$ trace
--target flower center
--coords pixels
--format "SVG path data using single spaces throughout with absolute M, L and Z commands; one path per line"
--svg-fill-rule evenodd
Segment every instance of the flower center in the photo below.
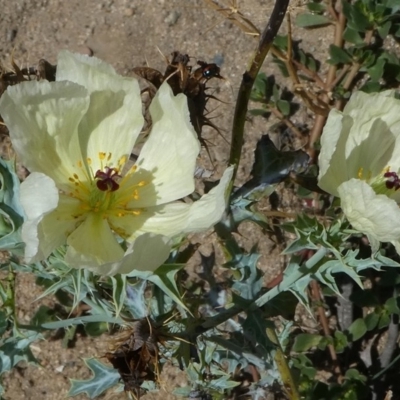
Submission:
M 393 171 L 390 171 L 390 167 L 386 167 L 382 172 L 382 173 L 374 177 L 371 177 L 371 173 L 370 171 L 364 176 L 363 168 L 360 168 L 358 174 L 358 178 L 367 181 L 371 186 L 377 194 L 383 194 L 389 197 L 400 188 L 400 179 L 399 174 Z
M 107 165 L 103 165 L 103 160 L 110 161 L 111 155 L 106 156 L 105 153 L 99 153 L 100 167 L 94 174 L 91 167 L 92 161 L 87 158 L 86 163 L 78 162 L 80 173 L 69 176 L 69 180 L 72 185 L 72 190 L 68 193 L 62 193 L 79 201 L 78 211 L 73 217 L 82 220 L 87 213 L 94 213 L 102 218 L 107 219 L 111 228 L 123 238 L 129 235 L 116 226 L 114 219 L 126 216 L 138 216 L 145 210 L 142 208 L 134 207 L 134 203 L 140 198 L 140 189 L 151 182 L 142 180 L 138 176 L 133 176 L 137 170 L 136 164 L 129 168 L 127 172 L 122 174 L 122 171 L 127 162 L 128 158 L 125 156 L 118 160 L 118 166 Z

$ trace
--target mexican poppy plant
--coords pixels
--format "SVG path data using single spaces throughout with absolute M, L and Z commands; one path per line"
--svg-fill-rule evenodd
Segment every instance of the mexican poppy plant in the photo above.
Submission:
M 194 171 L 200 145 L 190 121 L 186 98 L 183 94 L 174 96 L 168 84 L 163 83 L 150 106 L 152 129 L 135 164 L 129 162 L 129 156 L 143 125 L 142 108 L 139 85 L 136 79 L 119 76 L 111 66 L 98 59 L 63 51 L 58 56 L 56 82 L 28 81 L 8 88 L 0 100 L 0 112 L 10 132 L 10 136 L 18 157 L 31 173 L 21 185 L 21 202 L 26 214 L 22 230 L 26 263 L 45 259 L 57 247 L 67 244 L 66 260 L 72 268 L 86 268 L 102 275 L 127 274 L 134 270 L 153 270 L 163 263 L 169 254 L 171 240 L 178 235 L 207 230 L 221 219 L 226 205 L 226 190 L 232 176 L 232 167 L 226 170 L 217 186 L 197 201 L 190 204 L 179 200 L 194 191 Z

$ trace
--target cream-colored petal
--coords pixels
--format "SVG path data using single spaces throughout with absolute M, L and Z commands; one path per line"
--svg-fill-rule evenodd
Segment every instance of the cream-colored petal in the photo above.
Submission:
M 354 92 L 342 113 L 335 110 L 331 111 L 321 139 L 321 151 L 319 159 L 320 168 L 319 179 L 320 187 L 330 193 L 337 195 L 337 187 L 348 179 L 358 177 L 364 172 L 363 178 L 369 178 L 381 173 L 384 168 L 388 166 L 396 172 L 400 167 L 400 120 L 399 116 L 400 106 L 400 100 L 394 99 L 394 91 L 389 91 L 373 94 L 368 94 L 361 92 Z
M 85 215 L 82 212 L 82 206 L 79 200 L 65 195 L 60 195 L 57 208 L 53 211 L 44 217 L 40 224 L 40 230 L 41 238 L 39 247 L 42 253 L 47 256 L 58 247 L 67 243 L 68 235 L 75 230 L 78 225 L 85 219 Z
M 180 202 L 173 203 L 162 206 L 148 208 L 147 211 L 138 217 L 138 221 L 141 221 L 142 225 L 134 235 L 144 232 L 151 232 L 171 237 L 185 233 L 198 232 L 204 231 L 213 227 L 216 223 L 220 221 L 226 209 L 226 191 L 230 183 L 233 172 L 233 167 L 229 167 L 224 173 L 218 185 L 205 195 L 199 200 L 191 204 Z
M 394 200 L 399 206 L 400 202 L 400 192 L 398 190 L 393 193 L 392 194 L 390 197 L 393 201 Z
M 25 166 L 32 172 L 43 172 L 57 182 L 61 184 L 68 180 L 72 165 L 81 158 L 77 127 L 89 105 L 89 97 L 85 88 L 70 82 L 28 81 L 14 86 L 10 86 L 0 99 L 0 112 L 10 132 L 10 136 L 17 154 Z
M 370 129 L 374 119 L 381 118 L 391 129 L 396 136 L 400 136 L 400 121 L 399 116 L 400 100 L 394 97 L 396 92 L 392 90 L 376 93 L 365 93 L 361 91 L 356 92 L 351 96 L 342 113 L 350 115 L 355 120 L 354 127 L 354 132 L 352 132 L 352 136 L 354 139 L 354 145 L 356 145 L 362 141 L 365 137 L 369 135 Z
M 383 195 L 377 195 L 373 190 L 366 182 L 356 179 L 352 179 L 339 186 L 338 190 L 341 201 L 341 205 L 344 213 L 353 227 L 355 229 L 382 242 L 391 242 L 400 240 L 400 210 L 396 202 Z
M 20 200 L 26 207 L 28 217 L 22 228 L 22 236 L 26 244 L 25 258 L 27 262 L 34 262 L 42 260 L 48 257 L 56 248 L 67 243 L 68 236 L 82 220 L 82 209 L 79 200 L 63 195 L 60 196 L 56 187 L 51 179 L 42 174 L 36 173 L 32 173 L 21 185 L 23 198 Z M 30 183 L 32 179 L 36 180 L 34 184 Z
M 324 127 L 323 132 L 321 136 L 321 150 L 319 156 L 319 178 L 326 174 L 326 172 L 329 168 L 333 153 L 334 153 L 342 131 L 342 122 L 343 116 L 341 112 L 335 109 L 330 112 Z
M 130 245 L 120 260 L 99 265 L 90 257 L 84 257 L 73 249 L 69 249 L 69 258 L 79 261 L 74 263 L 74 267 L 88 269 L 98 275 L 111 276 L 118 274 L 130 274 L 133 270 L 153 271 L 161 265 L 168 257 L 171 249 L 168 238 L 158 235 L 148 233 L 140 236 Z
M 350 177 L 357 177 L 362 170 L 363 179 L 379 175 L 389 165 L 392 158 L 395 147 L 396 139 L 385 121 L 379 118 L 378 118 L 373 121 L 370 134 L 360 143 L 354 148 L 347 158 L 347 166 Z
M 59 197 L 57 189 L 53 180 L 44 174 L 38 173 L 31 173 L 21 185 L 20 192 L 20 196 L 21 204 L 24 209 L 26 216 L 21 235 L 25 245 L 25 261 L 28 263 L 37 261 L 45 258 L 49 254 L 40 247 L 43 237 L 43 233 L 40 224 L 43 219 L 57 207 Z
M 94 172 L 103 168 L 105 164 L 111 167 L 119 167 L 118 162 L 123 156 L 128 160 L 137 138 L 142 128 L 143 124 L 142 108 L 139 87 L 136 83 L 135 89 L 128 92 L 121 90 L 117 92 L 106 90 L 92 93 L 90 97 L 90 106 L 79 126 L 79 134 L 80 142 L 84 158 L 89 158 L 92 160 L 91 167 Z M 100 153 L 106 153 L 106 159 L 102 160 L 99 157 Z
M 147 233 L 140 236 L 130 245 L 123 258 L 122 262 L 116 265 L 112 269 L 112 276 L 116 273 L 127 274 L 129 275 L 133 270 L 149 271 L 153 271 L 159 267 L 168 258 L 171 248 L 168 237 Z
M 103 264 L 117 262 L 122 259 L 124 252 L 121 246 L 117 241 L 106 220 L 100 214 L 88 213 L 84 221 L 68 236 L 67 243 L 69 247 L 67 251 L 65 259 L 73 268 L 79 268 L 83 265 L 90 264 L 93 266 L 99 266 Z
M 21 204 L 24 209 L 27 219 L 33 219 L 40 218 L 52 211 L 57 207 L 59 197 L 58 190 L 53 180 L 45 174 L 33 172 L 21 183 L 20 190 L 20 198 Z
M 156 186 L 154 184 L 155 176 L 150 172 L 141 168 L 134 173 L 126 175 L 120 182 L 120 188 L 118 192 L 118 196 L 125 199 L 127 206 L 131 208 L 146 208 L 155 204 L 157 204 L 158 195 Z M 168 182 L 164 183 L 168 185 Z
M 99 158 L 99 153 L 105 152 L 109 161 L 108 166 L 118 166 L 118 161 L 123 155 L 128 157 L 140 132 L 143 125 L 142 106 L 139 84 L 136 79 L 119 76 L 110 65 L 94 57 L 62 51 L 58 55 L 57 76 L 57 81 L 64 80 L 75 82 L 86 87 L 90 94 L 90 106 L 79 126 L 79 136 L 84 159 L 88 158 L 92 160 L 91 168 L 95 171 L 102 168 Z
M 319 157 L 319 168 L 318 185 L 324 190 L 337 196 L 337 187 L 344 181 L 348 179 L 348 174 L 345 156 L 345 149 L 348 135 L 352 125 L 352 119 L 346 116 L 334 109 L 330 112 L 321 137 L 321 151 Z
M 21 234 L 22 240 L 25 244 L 24 253 L 24 262 L 28 264 L 36 262 L 45 259 L 49 255 L 41 250 L 39 246 L 42 241 L 43 237 L 40 227 L 40 220 L 27 220 L 22 227 Z
M 232 179 L 234 168 L 231 166 L 225 170 L 223 175 L 218 185 L 200 199 L 191 205 L 189 216 L 185 230 L 185 232 L 198 232 L 206 230 L 210 228 L 220 221 L 226 209 L 227 201 L 227 191 Z
M 396 139 L 396 150 L 400 150 L 400 120 L 399 116 L 400 108 L 400 101 L 394 97 L 395 91 L 387 91 L 383 92 L 367 94 L 362 92 L 357 92 L 353 94 L 342 113 L 349 115 L 354 121 L 346 148 L 346 159 L 356 146 L 358 146 L 366 139 L 370 140 L 370 136 L 377 135 L 380 139 L 380 131 L 373 125 L 377 119 L 381 119 Z M 400 167 L 400 163 L 397 165 Z
M 145 206 L 159 205 L 179 199 L 194 191 L 194 174 L 196 159 L 200 150 L 200 145 L 190 121 L 186 95 L 181 94 L 174 96 L 168 84 L 164 83 L 158 91 L 150 106 L 150 110 L 153 126 L 149 137 L 142 149 L 137 162 L 137 166 L 151 172 L 154 176 L 153 184 L 157 193 L 157 199 L 146 195 L 147 190 L 153 189 L 145 187 L 141 190 L 143 198 L 148 198 L 153 201 Z
M 95 57 L 90 57 L 86 55 L 73 53 L 63 49 L 58 55 L 56 78 L 57 81 L 67 81 L 74 82 L 85 87 L 91 93 L 97 91 L 110 90 L 116 92 L 121 91 L 128 92 L 137 90 L 138 84 L 136 79 L 122 76 L 117 74 L 113 67 L 107 63 Z
M 137 217 L 136 222 L 138 229 L 136 229 L 128 240 L 129 241 L 135 240 L 136 238 L 144 233 L 152 233 L 172 237 L 179 234 L 182 234 L 185 230 L 189 218 L 191 205 L 183 202 L 173 202 L 165 205 L 150 207 L 145 210 L 141 215 Z M 129 222 L 127 220 L 123 222 Z

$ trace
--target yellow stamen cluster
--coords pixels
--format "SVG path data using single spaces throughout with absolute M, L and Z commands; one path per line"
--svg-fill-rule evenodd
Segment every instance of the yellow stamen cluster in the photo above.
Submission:
M 138 167 L 134 164 L 118 181 L 119 188 L 114 191 L 102 191 L 97 187 L 95 177 L 96 173 L 91 169 L 92 160 L 88 157 L 84 162 L 78 161 L 77 166 L 80 171 L 67 178 L 72 185 L 71 189 L 66 195 L 75 199 L 79 200 L 79 208 L 82 212 L 75 218 L 82 217 L 88 213 L 100 213 L 102 218 L 107 219 L 113 231 L 123 237 L 129 236 L 121 227 L 112 226 L 111 217 L 138 216 L 146 209 L 140 208 L 132 208 L 132 200 L 137 201 L 140 197 L 140 189 L 151 182 L 142 180 L 135 184 L 132 184 L 132 175 L 137 171 Z M 112 153 L 99 152 L 98 157 L 100 162 L 101 172 L 111 168 L 119 173 L 126 164 L 128 157 L 124 156 L 119 159 L 116 168 L 109 164 L 112 157 Z
M 372 175 L 371 171 L 369 169 L 366 175 L 365 177 L 364 174 L 364 168 L 362 167 L 360 167 L 357 175 L 358 179 L 368 181 L 371 179 Z
M 372 173 L 369 169 L 367 174 L 364 173 L 364 168 L 360 167 L 357 174 L 358 179 L 366 181 L 374 190 L 376 194 L 383 194 L 389 197 L 398 189 L 397 183 L 398 181 L 397 177 L 397 173 L 391 171 L 391 166 L 386 166 L 381 172 L 381 173 L 375 176 L 372 176 Z M 396 177 L 396 183 L 390 183 L 390 180 L 394 181 Z

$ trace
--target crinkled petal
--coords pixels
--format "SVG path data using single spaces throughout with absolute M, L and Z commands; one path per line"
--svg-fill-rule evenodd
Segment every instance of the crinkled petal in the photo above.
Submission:
M 44 217 L 53 211 L 57 206 L 59 197 L 57 189 L 53 180 L 44 174 L 38 173 L 31 173 L 21 185 L 20 192 L 20 199 L 26 215 L 26 219 L 22 228 L 22 239 L 25 243 L 25 261 L 29 263 L 45 258 L 49 253 L 40 248 L 43 238 L 43 233 L 40 224 Z
M 193 192 L 194 188 L 194 175 L 196 159 L 200 150 L 200 145 L 195 132 L 191 124 L 186 96 L 182 94 L 174 96 L 168 84 L 164 83 L 158 91 L 150 106 L 150 112 L 153 124 L 151 132 L 139 155 L 137 166 L 151 172 L 154 176 L 153 182 L 157 195 L 153 203 L 142 204 L 146 206 L 151 206 L 163 204 L 179 199 Z M 141 191 L 143 198 L 148 197 L 145 192 L 149 189 L 145 187 Z
M 345 155 L 347 159 L 356 147 L 360 146 L 364 141 L 371 143 L 372 148 L 377 144 L 377 148 L 373 148 L 373 151 L 385 146 L 380 130 L 382 128 L 376 126 L 376 120 L 383 120 L 384 129 L 389 131 L 396 141 L 391 160 L 388 161 L 392 169 L 397 170 L 400 166 L 400 156 L 398 155 L 400 150 L 400 120 L 399 116 L 400 100 L 395 98 L 395 90 L 384 91 L 384 92 L 368 94 L 360 91 L 353 94 L 342 113 L 349 115 L 354 121 L 349 138 L 347 142 Z M 387 166 L 383 164 L 382 168 Z
M 321 138 L 321 151 L 319 159 L 320 170 L 319 177 L 319 186 L 331 194 L 338 195 L 337 188 L 340 184 L 352 178 L 362 176 L 366 178 L 375 176 L 388 166 L 396 172 L 400 167 L 400 120 L 399 116 L 400 100 L 394 98 L 394 91 L 387 91 L 382 93 L 368 94 L 359 91 L 352 95 L 342 113 L 332 109 L 329 116 Z
M 118 166 L 119 159 L 123 156 L 129 157 L 135 142 L 143 126 L 142 105 L 139 84 L 136 79 L 119 76 L 110 65 L 94 57 L 71 53 L 67 51 L 61 51 L 58 56 L 57 75 L 57 81 L 64 80 L 75 82 L 87 88 L 90 94 L 90 106 L 79 126 L 79 137 L 84 159 L 88 158 L 92 161 L 91 166 L 94 171 L 101 169 L 105 162 L 109 161 L 108 166 Z M 107 159 L 101 164 L 98 156 L 102 152 L 106 153 Z
M 342 123 L 343 115 L 339 110 L 333 109 L 329 114 L 328 118 L 325 124 L 323 132 L 321 136 L 321 150 L 319 156 L 319 172 L 320 178 L 325 175 L 328 169 L 331 162 L 332 156 L 334 153 L 342 131 Z
M 396 138 L 391 131 L 386 122 L 379 118 L 376 118 L 371 125 L 371 134 L 366 138 L 357 146 L 353 148 L 352 152 L 348 155 L 347 160 L 348 179 L 355 177 L 361 172 L 365 175 L 376 176 L 382 173 L 383 169 L 389 165 L 395 148 Z M 367 176 L 362 177 L 367 178 Z
M 156 188 L 154 184 L 154 175 L 149 171 L 142 169 L 138 169 L 137 171 L 126 175 L 123 178 L 120 182 L 120 188 L 118 192 L 119 199 L 125 199 L 124 203 L 130 208 L 139 208 L 151 206 L 157 203 L 157 195 Z
M 345 116 L 340 112 L 334 109 L 330 112 L 321 137 L 321 151 L 319 157 L 319 168 L 318 185 L 324 190 L 332 194 L 337 195 L 337 187 L 344 181 L 348 179 L 347 175 L 346 160 L 344 155 L 346 143 L 352 124 L 351 118 Z
M 400 238 L 400 210 L 396 202 L 384 195 L 377 195 L 373 190 L 366 182 L 356 179 L 352 179 L 339 186 L 338 190 L 343 211 L 351 224 L 353 228 L 372 237 L 381 242 L 397 242 Z
M 129 274 L 134 270 L 153 271 L 159 267 L 168 258 L 171 248 L 169 238 L 163 236 L 150 233 L 146 233 L 138 237 L 129 247 L 126 253 L 123 261 L 118 267 L 118 273 L 125 274 Z
M 184 232 L 188 221 L 191 205 L 183 202 L 173 202 L 165 205 L 150 207 L 143 211 L 135 220 L 131 219 L 132 223 L 136 223 L 137 229 L 133 230 L 131 237 L 130 236 L 127 241 L 131 241 L 144 233 L 153 233 L 171 237 L 180 234 Z M 124 225 L 128 225 L 129 221 L 127 218 L 123 220 Z
M 86 88 L 91 93 L 98 91 L 109 90 L 116 92 L 121 91 L 128 92 L 137 90 L 137 80 L 132 78 L 122 76 L 117 74 L 114 68 L 109 64 L 95 57 L 90 57 L 86 55 L 73 53 L 63 49 L 58 55 L 56 78 L 57 81 L 67 81 L 74 82 Z
M 155 235 L 151 233 L 145 233 L 137 238 L 129 247 L 124 256 L 121 262 L 102 266 L 98 269 L 98 273 L 102 275 L 129 274 L 135 270 L 144 271 L 153 271 L 159 267 L 168 257 L 171 250 L 171 247 L 169 243 L 169 238 L 159 235 Z
M 381 118 L 391 129 L 396 136 L 400 136 L 400 122 L 398 110 L 400 106 L 400 100 L 395 98 L 396 91 L 391 90 L 375 93 L 367 93 L 360 91 L 354 93 L 342 112 L 351 116 L 355 120 L 353 128 L 352 137 L 354 141 L 352 146 L 356 146 L 369 135 L 373 121 L 377 118 Z M 351 152 L 351 148 L 347 150 Z
M 139 87 L 136 81 L 133 89 L 126 92 L 122 90 L 115 92 L 108 90 L 92 93 L 90 97 L 90 106 L 79 126 L 79 133 L 80 143 L 84 159 L 91 159 L 91 167 L 93 171 L 103 169 L 105 164 L 112 167 L 119 167 L 118 162 L 123 156 L 127 161 L 143 125 L 143 121 L 141 101 Z M 100 159 L 100 153 L 105 153 L 105 159 Z
M 121 246 L 118 242 L 107 221 L 101 214 L 89 213 L 84 221 L 68 236 L 67 243 L 69 247 L 67 251 L 65 259 L 73 268 L 78 268 L 86 264 L 98 267 L 103 264 L 117 262 L 123 258 L 124 252 Z
M 40 259 L 45 258 L 53 252 L 58 247 L 67 243 L 68 235 L 75 230 L 76 226 L 83 220 L 83 216 L 79 217 L 81 213 L 81 205 L 79 200 L 66 196 L 61 195 L 56 209 L 45 216 L 39 225 L 41 238 L 40 240 L 39 247 L 41 254 L 46 255 Z
M 49 176 L 57 183 L 64 184 L 70 175 L 71 165 L 81 158 L 78 135 L 78 125 L 89 107 L 89 97 L 85 88 L 70 82 L 63 82 L 31 81 L 8 87 L 0 100 L 0 112 L 10 132 L 10 136 L 14 147 L 23 164 L 31 171 L 42 172 Z
M 168 238 L 158 235 L 148 233 L 140 236 L 129 246 L 122 258 L 118 261 L 99 265 L 90 258 L 84 258 L 81 254 L 77 254 L 74 249 L 69 250 L 69 256 L 74 259 L 79 258 L 78 268 L 86 268 L 99 275 L 110 276 L 117 274 L 128 274 L 135 270 L 139 270 L 152 271 L 159 267 L 168 257 L 171 249 Z
M 201 199 L 191 204 L 181 203 L 174 203 L 147 209 L 147 214 L 139 216 L 138 222 L 143 217 L 142 225 L 134 235 L 144 232 L 151 232 L 171 237 L 179 234 L 204 231 L 212 227 L 221 220 L 226 208 L 226 192 L 233 174 L 233 167 L 228 167 L 224 173 L 218 185 L 212 189 L 209 193 L 201 197 Z
M 191 205 L 189 217 L 185 231 L 186 232 L 199 232 L 210 228 L 220 221 L 226 209 L 227 201 L 227 190 L 230 184 L 234 171 L 234 167 L 232 166 L 226 169 L 218 185 L 200 199 Z

